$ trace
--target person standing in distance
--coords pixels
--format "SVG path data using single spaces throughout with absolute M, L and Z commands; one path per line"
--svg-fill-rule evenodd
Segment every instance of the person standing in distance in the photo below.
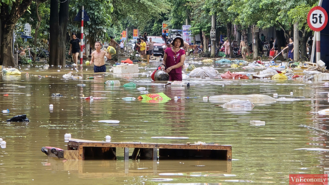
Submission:
M 163 59 L 162 70 L 165 70 L 169 75 L 169 81 L 182 81 L 182 66 L 184 65 L 185 57 L 185 50 L 181 48 L 185 47 L 184 46 L 184 41 L 180 35 L 177 35 L 174 39 L 172 43 L 172 47 L 167 48 L 165 51 L 164 57 Z
M 149 63 L 150 56 L 154 57 L 153 56 L 154 44 L 154 42 L 152 42 L 152 38 L 150 38 L 148 43 L 147 44 L 148 48 L 147 46 L 148 49 L 147 54 L 147 63 Z
M 95 73 L 100 72 L 106 72 L 106 69 L 104 57 L 105 56 L 109 59 L 111 59 L 111 54 L 103 50 L 101 50 L 101 43 L 97 41 L 95 44 L 95 49 L 97 50 L 92 53 L 91 64 L 94 63 L 94 71 Z
M 145 42 L 148 42 L 148 37 L 146 36 L 148 36 L 146 32 L 145 31 L 143 37 Z
M 165 42 L 166 44 L 167 42 L 167 34 L 165 30 L 163 34 L 162 33 L 162 38 Z
M 294 57 L 294 45 L 293 38 L 291 38 L 290 37 L 288 46 L 283 49 L 284 50 L 288 49 L 288 58 L 291 60 L 289 61 L 293 61 Z
M 80 48 L 80 39 L 77 38 L 75 33 L 73 33 L 72 36 L 72 40 L 70 42 L 70 49 L 68 54 L 71 55 L 72 53 L 73 60 L 75 64 L 77 64 Z

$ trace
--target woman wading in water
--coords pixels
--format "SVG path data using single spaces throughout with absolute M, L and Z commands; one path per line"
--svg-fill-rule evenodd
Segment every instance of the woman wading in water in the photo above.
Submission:
M 166 71 L 169 75 L 169 80 L 172 81 L 182 81 L 182 66 L 184 65 L 185 57 L 185 50 L 181 48 L 185 47 L 184 46 L 184 42 L 180 35 L 176 35 L 178 36 L 172 41 L 172 47 L 167 48 L 165 51 L 164 57 L 163 60 L 162 69 Z

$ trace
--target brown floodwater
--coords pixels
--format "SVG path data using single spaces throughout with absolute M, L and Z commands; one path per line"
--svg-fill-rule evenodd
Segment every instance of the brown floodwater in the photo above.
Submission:
M 305 125 L 327 130 L 328 120 L 326 116 L 319 116 L 316 112 L 329 107 L 328 98 L 329 87 L 325 87 L 322 83 L 306 83 L 298 81 L 274 82 L 267 80 L 191 80 L 191 88 L 165 87 L 163 83 L 152 83 L 147 73 L 154 70 L 156 64 L 140 68 L 140 74 L 132 75 L 94 74 L 91 66 L 76 71 L 69 67 L 65 68 L 51 67 L 47 71 L 41 68 L 21 66 L 22 75 L 17 77 L 0 76 L 0 110 L 10 109 L 10 114 L 1 114 L 0 135 L 7 143 L 6 148 L 0 148 L 0 184 L 98 184 L 234 184 L 288 184 L 289 174 L 322 174 L 329 170 L 328 154 L 326 150 L 308 150 L 312 148 L 327 149 L 328 137 L 322 132 L 299 126 Z M 129 161 L 127 165 L 123 160 L 123 148 L 116 152 L 120 156 L 117 161 L 68 161 L 49 158 L 41 152 L 41 147 L 48 146 L 66 148 L 64 133 L 71 133 L 73 138 L 92 140 L 104 140 L 105 135 L 110 135 L 113 142 L 191 143 L 198 142 L 215 143 L 233 146 L 232 161 L 188 160 L 158 161 Z M 289 100 L 258 104 L 251 110 L 230 110 L 222 108 L 220 103 L 204 102 L 202 96 L 225 95 L 239 95 L 260 94 L 272 96 L 275 92 Z M 142 94 L 136 89 L 124 89 L 122 85 L 132 81 L 139 87 L 145 87 L 151 93 L 163 92 L 173 100 L 160 104 L 143 103 L 139 101 L 123 101 L 124 97 L 137 97 Z M 30 123 L 7 123 L 6 119 L 25 113 L 30 120 Z M 66 80 L 61 77 L 71 71 L 76 75 L 82 76 L 82 80 Z M 120 80 L 122 87 L 108 87 L 103 82 L 114 79 Z M 265 126 L 251 126 L 250 120 L 260 120 L 266 122 Z M 120 124 L 101 123 L 97 120 L 119 120 Z M 103 97 L 99 100 L 86 101 L 82 96 Z M 52 97 L 52 93 L 59 93 L 64 97 Z M 53 111 L 48 110 L 51 103 L 54 107 Z M 174 96 L 183 97 L 175 101 Z M 77 86 L 85 83 L 85 87 Z M 223 68 L 217 69 L 223 73 Z M 293 98 L 289 95 L 293 91 Z

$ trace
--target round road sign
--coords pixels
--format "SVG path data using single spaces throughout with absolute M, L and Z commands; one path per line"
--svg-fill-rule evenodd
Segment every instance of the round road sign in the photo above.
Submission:
M 327 26 L 328 20 L 328 15 L 325 9 L 319 6 L 316 6 L 310 10 L 308 14 L 307 21 L 309 26 L 313 31 L 317 31 L 317 32 L 321 31 Z

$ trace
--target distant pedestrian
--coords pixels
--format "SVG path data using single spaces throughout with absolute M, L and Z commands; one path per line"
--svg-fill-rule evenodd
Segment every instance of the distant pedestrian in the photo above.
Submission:
M 143 37 L 145 42 L 149 42 L 148 41 L 147 33 L 145 31 Z
M 73 33 L 72 36 L 72 40 L 70 42 L 70 49 L 68 54 L 71 55 L 72 53 L 73 60 L 76 65 L 77 63 L 79 55 L 80 47 L 81 42 L 80 44 L 80 39 L 77 38 L 75 33 Z
M 164 33 L 163 32 L 162 37 L 166 44 L 167 42 L 167 34 L 165 30 Z
M 124 51 L 124 42 L 123 39 L 120 43 L 120 50 L 122 54 Z
M 283 50 L 288 49 L 288 58 L 291 60 L 289 61 L 293 61 L 294 57 L 294 46 L 293 42 L 294 44 L 292 37 L 291 39 L 290 37 L 288 46 L 284 48 L 285 49 Z
M 260 40 L 262 40 L 260 41 L 264 43 L 265 41 L 265 37 L 263 33 L 262 32 L 261 36 Z
M 147 58 L 147 63 L 149 63 L 150 57 L 151 55 L 153 58 L 154 43 L 153 41 L 152 43 L 152 38 L 150 38 L 148 43 L 147 44 L 147 53 L 146 60 Z
M 109 45 L 111 46 L 117 50 L 118 50 L 118 48 L 119 44 L 115 41 L 113 36 L 110 36 L 110 41 Z M 112 59 L 113 61 L 117 61 L 118 57 L 117 58 L 117 54 L 113 54 L 115 55 L 112 55 Z
M 113 36 L 110 36 L 110 44 L 109 45 L 115 48 L 118 48 L 116 47 L 120 45 L 115 41 Z
M 145 59 L 146 51 L 146 44 L 144 40 L 144 38 L 139 39 L 141 40 L 141 42 L 138 46 L 140 47 L 140 55 L 141 55 L 143 59 Z
M 224 45 L 225 49 L 225 55 L 228 56 L 230 55 L 230 44 L 228 40 L 229 39 L 225 39 L 225 41 L 223 45 Z
M 246 44 L 244 40 L 241 40 L 240 45 L 240 50 L 244 61 L 245 59 L 246 61 L 247 48 Z

